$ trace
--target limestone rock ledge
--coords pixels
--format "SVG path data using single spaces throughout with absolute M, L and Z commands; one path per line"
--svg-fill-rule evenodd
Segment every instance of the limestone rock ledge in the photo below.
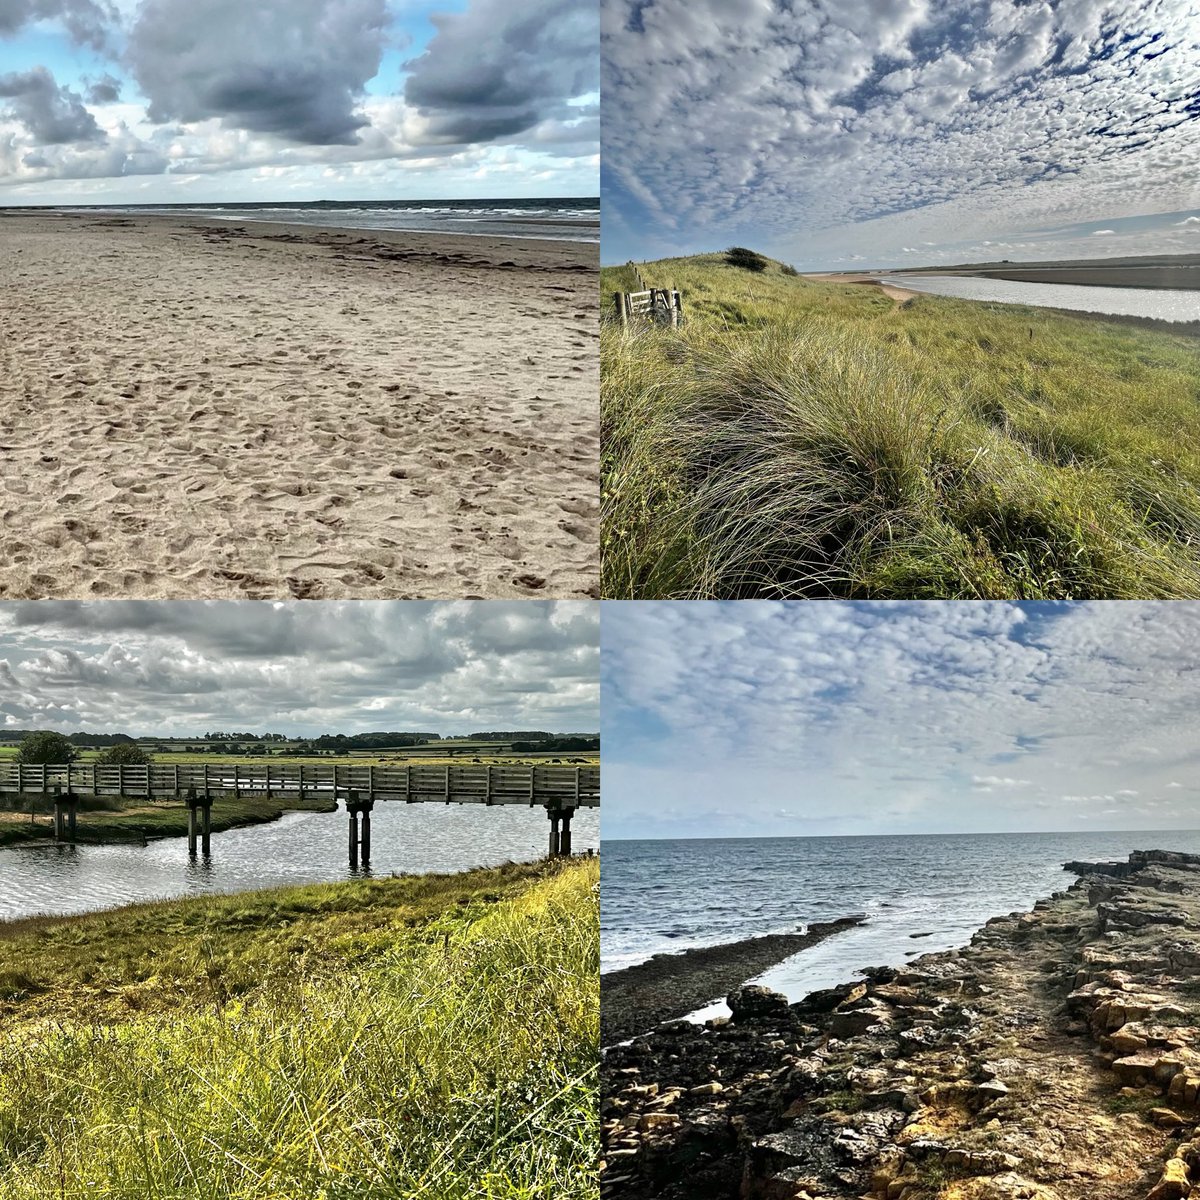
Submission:
M 1067 863 L 1079 880 L 1026 912 L 990 920 L 962 950 L 924 956 L 903 968 L 868 971 L 866 979 L 789 1004 L 760 989 L 744 989 L 729 999 L 733 1017 L 698 1026 L 676 1020 L 607 1053 L 602 1069 L 604 1200 L 858 1200 L 1178 1200 L 1200 1192 L 1200 855 L 1138 850 L 1123 864 Z

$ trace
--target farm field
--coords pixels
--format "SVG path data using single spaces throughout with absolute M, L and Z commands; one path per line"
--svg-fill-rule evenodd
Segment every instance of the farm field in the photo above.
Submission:
M 0 1200 L 91 1196 L 279 1200 L 302 1196 L 362 1200 L 468 1199 L 590 1200 L 598 1194 L 598 859 L 487 868 L 467 873 L 346 882 L 141 905 L 79 917 L 30 919 L 0 926 Z
M 728 265 L 721 254 L 638 264 L 646 286 L 680 288 L 686 320 L 680 331 L 606 321 L 602 339 L 604 596 L 619 598 L 808 598 L 945 599 L 1192 598 L 1200 596 L 1200 345 L 1197 330 L 931 296 L 893 298 L 874 286 L 807 280 L 773 261 L 760 273 Z M 631 268 L 602 271 L 606 313 L 613 293 L 640 287 Z

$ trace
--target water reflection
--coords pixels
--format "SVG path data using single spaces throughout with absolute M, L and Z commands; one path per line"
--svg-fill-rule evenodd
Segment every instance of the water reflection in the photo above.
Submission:
M 291 813 L 272 823 L 212 834 L 212 858 L 189 860 L 185 838 L 170 838 L 142 845 L 25 846 L 0 850 L 0 918 L 9 919 L 37 914 L 69 914 L 167 897 L 227 892 L 374 875 L 464 870 L 473 866 L 532 860 L 546 853 L 549 823 L 541 808 L 381 804 L 372 813 L 372 861 L 369 869 L 348 867 L 346 814 Z M 599 849 L 599 812 L 579 810 L 572 823 L 575 852 Z
M 1200 321 L 1200 291 L 1173 289 L 1147 289 L 1072 285 L 1000 280 L 983 277 L 930 275 L 889 277 L 884 282 L 908 289 L 959 298 L 1153 318 L 1170 321 Z

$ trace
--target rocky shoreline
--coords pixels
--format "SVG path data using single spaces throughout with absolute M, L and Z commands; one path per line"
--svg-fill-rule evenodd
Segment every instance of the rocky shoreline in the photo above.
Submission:
M 699 1026 L 677 1020 L 608 1053 L 602 1066 L 603 1196 L 608 1200 L 852 1200 L 1182 1200 L 1200 1187 L 1200 856 L 1147 850 L 1131 854 L 1128 863 L 1070 863 L 1079 881 L 1031 910 L 990 920 L 962 950 L 930 954 L 900 968 L 877 968 L 860 982 L 811 995 L 797 1005 L 760 987 L 743 987 L 728 998 L 733 1016 Z
M 790 956 L 812 946 L 834 934 L 862 923 L 866 918 L 858 914 L 828 922 L 813 922 L 801 933 L 768 935 L 715 946 L 690 949 L 676 954 L 659 954 L 640 964 L 601 975 L 601 1044 L 606 1046 L 635 1037 L 671 1019 L 682 1017 L 706 1006 Z

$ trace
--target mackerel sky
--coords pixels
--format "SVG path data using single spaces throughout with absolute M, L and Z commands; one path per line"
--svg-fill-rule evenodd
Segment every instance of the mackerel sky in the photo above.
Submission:
M 1200 0 L 602 0 L 603 76 L 603 258 L 607 263 L 708 251 L 742 243 L 808 269 L 1200 252 Z
M 1077 602 L 1073 603 L 945 602 L 904 603 L 707 602 L 603 604 L 604 837 L 736 837 L 1028 831 L 1200 829 L 1200 603 Z
M 7 728 L 192 736 L 214 729 L 308 735 L 324 732 L 431 731 L 446 734 L 505 729 L 595 733 L 599 723 L 599 613 L 588 602 L 418 602 L 60 601 L 0 605 L 0 735 Z
M 0 0 L 0 203 L 172 203 L 273 200 L 594 196 L 598 189 L 599 71 L 597 12 L 592 0 L 443 0 L 55 0 Z

